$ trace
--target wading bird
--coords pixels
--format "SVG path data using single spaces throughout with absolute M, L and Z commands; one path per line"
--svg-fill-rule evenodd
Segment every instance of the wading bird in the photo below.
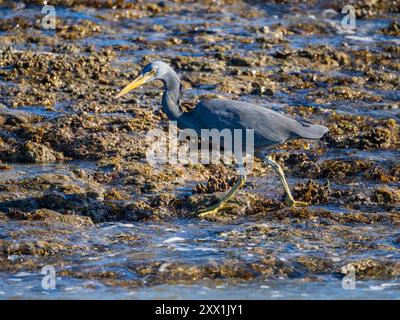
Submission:
M 254 155 L 272 167 L 279 177 L 286 193 L 286 205 L 291 206 L 304 206 L 308 203 L 296 201 L 292 195 L 282 169 L 268 154 L 268 150 L 289 140 L 297 138 L 314 139 L 320 139 L 328 130 L 326 126 L 312 124 L 306 121 L 297 120 L 272 110 L 252 104 L 239 101 L 220 99 L 201 100 L 192 111 L 184 112 L 180 107 L 180 96 L 182 87 L 180 79 L 174 70 L 167 64 L 161 61 L 154 61 L 144 67 L 139 77 L 125 87 L 115 98 L 119 98 L 148 81 L 161 80 L 164 85 L 164 93 L 162 99 L 162 109 L 171 121 L 176 121 L 179 128 L 184 129 L 189 128 L 199 132 L 203 129 L 231 130 L 240 129 L 244 131 L 248 129 L 254 129 Z M 201 218 L 215 214 L 224 207 L 227 202 L 244 183 L 246 178 L 245 173 L 241 170 L 237 181 L 230 191 L 215 205 L 200 211 Z

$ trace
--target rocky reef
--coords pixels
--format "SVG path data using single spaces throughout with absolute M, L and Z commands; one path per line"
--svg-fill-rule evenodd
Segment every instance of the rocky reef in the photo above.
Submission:
M 342 0 L 330 7 L 323 1 L 273 1 L 274 14 L 260 1 L 207 1 L 45 1 L 58 11 L 56 30 L 43 30 L 40 25 L 42 1 L 25 0 L 18 6 L 12 1 L 0 1 L 1 9 L 9 16 L 0 22 L 0 273 L 37 272 L 42 265 L 53 264 L 62 278 L 93 279 L 106 285 L 128 288 L 182 283 L 189 284 L 208 278 L 215 285 L 229 280 L 238 283 L 271 279 L 300 279 L 317 282 L 330 277 L 341 279 L 351 267 L 362 280 L 398 280 L 400 275 L 400 129 L 399 92 L 400 52 L 394 38 L 399 36 L 398 1 L 357 1 L 356 18 L 369 23 L 365 30 L 362 23 L 356 33 L 347 33 L 340 29 Z M 221 164 L 178 164 L 153 166 L 146 161 L 147 131 L 167 126 L 168 120 L 160 109 L 161 85 L 151 83 L 119 100 L 114 98 L 119 89 L 138 74 L 144 64 L 154 59 L 161 59 L 172 65 L 181 76 L 183 85 L 183 108 L 190 110 L 200 99 L 215 97 L 237 99 L 269 107 L 292 116 L 328 126 L 331 131 L 320 141 L 295 140 L 278 147 L 270 153 L 284 168 L 296 199 L 310 203 L 308 208 L 288 208 L 283 204 L 284 194 L 278 178 L 268 166 L 257 160 L 247 182 L 228 208 L 217 217 L 205 222 L 197 217 L 200 209 L 217 201 L 236 181 L 235 168 Z M 100 264 L 90 264 L 89 257 L 100 260 Z M 194 252 L 192 258 L 185 255 L 183 249 Z M 386 22 L 374 25 L 375 19 Z M 103 257 L 115 255 L 115 260 Z

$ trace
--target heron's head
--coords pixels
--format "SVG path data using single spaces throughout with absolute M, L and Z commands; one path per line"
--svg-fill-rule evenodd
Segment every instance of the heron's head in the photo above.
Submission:
M 169 65 L 161 61 L 155 61 L 146 65 L 143 69 L 138 77 L 124 88 L 121 91 L 115 98 L 118 98 L 124 95 L 143 84 L 150 81 L 157 80 L 162 80 L 171 69 Z

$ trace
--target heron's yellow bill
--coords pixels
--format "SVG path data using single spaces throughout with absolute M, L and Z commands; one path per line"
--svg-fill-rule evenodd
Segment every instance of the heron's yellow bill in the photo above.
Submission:
M 148 81 L 152 76 L 151 74 L 147 73 L 145 74 L 140 76 L 130 83 L 124 88 L 121 91 L 116 97 L 117 98 L 123 96 L 131 91 L 136 88 Z

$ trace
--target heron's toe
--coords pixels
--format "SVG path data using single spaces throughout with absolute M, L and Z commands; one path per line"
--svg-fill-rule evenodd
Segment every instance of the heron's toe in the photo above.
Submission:
M 199 210 L 199 214 L 198 216 L 202 218 L 207 217 L 211 217 L 216 215 L 220 212 L 219 211 L 223 210 L 227 208 L 227 205 L 221 202 L 213 206 Z
M 199 215 L 197 215 L 201 218 L 210 217 L 215 216 L 218 212 L 220 208 L 219 207 L 215 208 L 211 207 L 213 208 L 207 208 L 200 210 L 199 211 Z
M 300 201 L 295 201 L 297 200 L 287 198 L 285 202 L 287 206 L 292 207 L 305 207 L 310 205 L 309 203 Z

